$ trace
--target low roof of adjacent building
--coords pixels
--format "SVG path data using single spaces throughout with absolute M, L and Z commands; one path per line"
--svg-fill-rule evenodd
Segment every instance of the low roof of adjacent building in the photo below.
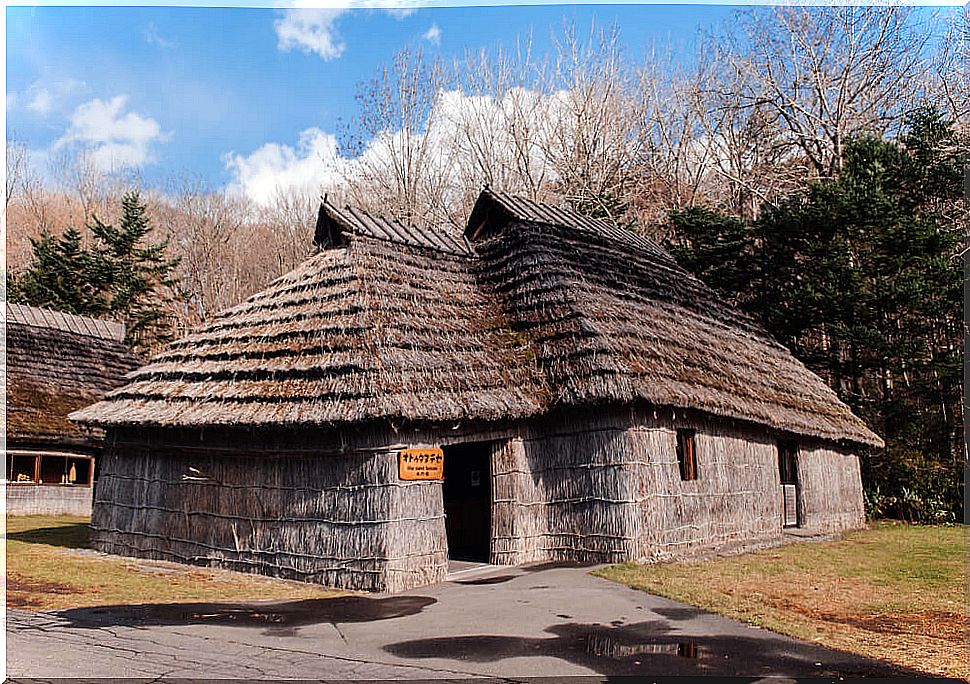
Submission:
M 331 425 L 377 420 L 406 421 L 514 420 L 539 415 L 557 407 L 636 403 L 687 409 L 832 441 L 874 445 L 883 443 L 829 388 L 745 314 L 719 300 L 709 288 L 678 266 L 666 251 L 648 238 L 573 211 L 487 190 L 479 198 L 464 234 L 445 228 L 423 228 L 322 204 L 315 239 L 322 251 L 245 302 L 219 314 L 197 332 L 173 344 L 102 401 L 71 416 L 94 425 L 206 426 L 211 425 L 266 426 Z
M 8 444 L 63 445 L 96 446 L 100 439 L 100 431 L 87 429 L 68 420 L 68 414 L 102 398 L 105 393 L 124 383 L 124 375 L 145 363 L 124 345 L 125 327 L 120 323 L 28 306 L 8 303 L 6 307 L 6 360 L 7 434 Z

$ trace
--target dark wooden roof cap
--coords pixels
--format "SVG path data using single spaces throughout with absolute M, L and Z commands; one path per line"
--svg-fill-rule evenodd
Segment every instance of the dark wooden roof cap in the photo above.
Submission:
M 375 216 L 353 207 L 338 208 L 324 199 L 320 207 L 314 241 L 321 248 L 337 247 L 346 245 L 347 233 L 394 243 L 425 248 L 456 255 L 471 256 L 471 250 L 467 242 L 459 232 L 442 226 L 432 228 L 403 223 L 399 220 Z
M 21 324 L 37 328 L 49 328 L 119 342 L 123 342 L 126 330 L 123 323 L 62 312 L 49 309 L 39 308 L 20 304 L 6 303 L 7 323 Z

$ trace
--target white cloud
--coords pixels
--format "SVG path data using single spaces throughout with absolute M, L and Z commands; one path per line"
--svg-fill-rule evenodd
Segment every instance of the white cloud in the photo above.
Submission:
M 373 2 L 363 2 L 362 5 L 382 9 L 394 17 L 399 20 L 409 17 L 417 11 L 416 3 L 409 0 L 396 0 L 392 2 L 380 2 L 380 0 L 376 0 Z
M 294 9 L 285 11 L 283 17 L 275 22 L 275 27 L 278 38 L 278 48 L 283 51 L 299 49 L 308 54 L 315 53 L 325 60 L 331 60 L 340 56 L 346 47 L 335 30 L 335 20 L 346 10 L 338 9 Z
M 22 96 L 16 99 L 17 103 L 24 101 L 26 108 L 37 115 L 46 117 L 54 111 L 63 108 L 63 104 L 87 90 L 86 84 L 82 81 L 71 78 L 64 79 L 39 80 L 30 85 Z
M 429 29 L 423 34 L 423 38 L 435 45 L 440 45 L 442 33 L 440 27 L 434 22 Z
M 152 22 L 150 22 L 144 32 L 144 39 L 148 44 L 167 49 L 175 47 L 175 43 L 161 36 L 156 25 Z
M 28 109 L 45 117 L 52 110 L 54 101 L 53 97 L 49 91 L 45 89 L 39 89 L 33 93 L 30 100 L 27 105 Z
M 342 55 L 346 47 L 336 27 L 337 19 L 343 15 L 350 9 L 346 3 L 328 2 L 320 2 L 316 0 L 295 0 L 290 3 L 291 8 L 283 10 L 282 17 L 276 20 L 274 24 L 278 40 L 278 49 L 282 51 L 298 49 L 307 54 L 314 53 L 327 61 L 335 59 Z M 409 16 L 415 12 L 417 5 L 416 0 L 359 0 L 350 6 L 354 8 L 381 10 L 400 20 Z
M 339 155 L 336 137 L 317 128 L 311 128 L 301 132 L 296 148 L 276 143 L 264 144 L 248 156 L 232 153 L 225 155 L 226 168 L 232 173 L 234 180 L 230 185 L 230 191 L 246 196 L 263 205 L 269 204 L 282 191 L 295 190 L 316 193 L 339 182 L 340 174 L 346 162 Z
M 124 167 L 141 165 L 154 161 L 153 145 L 168 139 L 170 134 L 163 133 L 157 120 L 132 112 L 124 112 L 128 96 L 120 95 L 107 100 L 95 99 L 77 106 L 70 118 L 70 126 L 63 136 L 55 142 L 52 149 L 58 149 L 69 146 L 77 145 L 87 149 L 92 163 L 102 171 L 113 171 Z
M 427 130 L 419 133 L 386 130 L 372 139 L 356 158 L 340 156 L 335 136 L 316 128 L 303 130 L 295 147 L 273 142 L 264 144 L 249 155 L 230 153 L 223 158 L 232 178 L 230 190 L 263 205 L 271 204 L 279 195 L 294 191 L 316 194 L 335 189 L 347 182 L 367 183 L 367 178 L 393 176 L 392 163 L 406 146 L 423 149 L 427 165 L 421 173 L 427 182 L 456 186 L 463 182 L 462 176 L 476 164 L 467 162 L 476 155 L 489 157 L 482 160 L 491 167 L 527 167 L 530 176 L 552 178 L 551 163 L 541 145 L 551 134 L 549 127 L 565 116 L 563 92 L 547 95 L 523 89 L 514 89 L 501 98 L 469 95 L 456 90 L 443 92 L 430 115 Z M 523 117 L 529 121 L 528 139 L 515 142 L 513 138 L 524 123 L 516 117 Z

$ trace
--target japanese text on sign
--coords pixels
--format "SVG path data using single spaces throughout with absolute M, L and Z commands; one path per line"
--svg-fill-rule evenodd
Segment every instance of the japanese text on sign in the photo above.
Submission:
M 405 449 L 399 452 L 399 475 L 402 480 L 443 480 L 443 450 L 439 448 L 431 448 L 429 449 Z

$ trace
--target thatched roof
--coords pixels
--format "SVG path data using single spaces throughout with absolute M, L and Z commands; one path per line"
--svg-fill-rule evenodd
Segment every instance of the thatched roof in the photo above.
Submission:
M 215 316 L 203 329 L 171 345 L 131 377 L 130 384 L 112 393 L 106 400 L 74 415 L 79 420 L 98 424 L 197 425 L 326 425 L 379 419 L 441 421 L 522 417 L 540 411 L 543 393 L 536 385 L 529 352 L 511 333 L 499 306 L 478 287 L 471 257 L 431 249 L 422 242 L 409 246 L 355 232 L 336 246 L 324 250 L 243 303 Z
M 530 342 L 553 390 L 552 403 L 568 405 L 644 401 L 657 405 L 699 410 L 718 416 L 762 424 L 783 431 L 831 440 L 882 446 L 882 440 L 865 426 L 821 379 L 807 369 L 748 316 L 719 300 L 712 290 L 678 266 L 670 255 L 646 238 L 561 209 L 554 214 L 533 202 L 487 191 L 480 198 L 469 228 L 475 230 L 474 249 L 480 256 L 491 288 L 502 296 L 503 307 Z M 490 217 L 483 223 L 476 222 L 478 216 Z
M 333 425 L 375 420 L 412 421 L 505 420 L 537 415 L 557 407 L 639 402 L 698 411 L 824 439 L 876 445 L 882 442 L 815 376 L 747 316 L 719 301 L 712 291 L 683 270 L 656 243 L 618 227 L 565 210 L 485 190 L 476 205 L 464 237 L 445 229 L 418 228 L 323 204 L 314 238 L 323 251 L 245 302 L 220 314 L 201 330 L 167 348 L 103 401 L 72 416 L 96 425 L 208 426 Z
M 7 437 L 10 444 L 97 446 L 101 432 L 83 428 L 68 420 L 68 414 L 95 401 L 124 382 L 124 375 L 144 363 L 123 344 L 125 327 L 118 323 L 16 304 L 6 304 L 6 361 Z

